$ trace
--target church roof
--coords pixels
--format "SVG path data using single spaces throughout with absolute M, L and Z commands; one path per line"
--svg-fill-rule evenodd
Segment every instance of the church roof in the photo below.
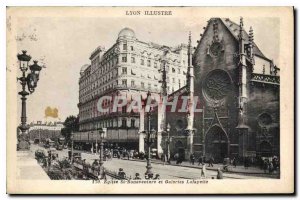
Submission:
M 239 40 L 238 36 L 239 34 L 239 28 L 240 30 L 239 24 L 237 24 L 229 19 L 230 18 L 220 18 L 220 19 L 229 31 L 234 37 L 237 40 Z M 253 53 L 258 56 L 262 58 L 266 59 L 270 61 L 261 51 L 255 43 L 254 42 L 253 49 Z M 244 30 L 243 31 L 243 35 L 246 41 L 249 41 L 249 37 L 248 33 Z
M 176 96 L 180 96 L 189 94 L 188 93 L 188 86 L 186 85 L 182 87 L 172 93 L 168 95 L 168 98 L 169 100 L 174 98 Z

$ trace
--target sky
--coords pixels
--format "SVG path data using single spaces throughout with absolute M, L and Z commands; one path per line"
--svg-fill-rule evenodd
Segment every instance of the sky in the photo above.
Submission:
M 117 18 L 101 17 L 103 18 L 87 17 L 82 18 L 79 14 L 78 17 L 44 17 L 24 18 L 18 25 L 17 35 L 16 36 L 18 52 L 24 49 L 32 56 L 32 60 L 38 60 L 40 64 L 47 66 L 42 69 L 39 82 L 35 92 L 27 100 L 27 110 L 28 123 L 39 120 L 46 121 L 55 121 L 59 120 L 64 121 L 68 115 L 78 115 L 78 84 L 80 68 L 85 64 L 90 64 L 89 57 L 92 51 L 100 45 L 108 49 L 116 42 L 119 31 L 124 27 L 128 27 L 134 30 L 137 38 L 142 41 L 149 42 L 153 42 L 164 45 L 172 46 L 176 46 L 182 43 L 187 43 L 189 30 L 192 32 L 192 42 L 195 47 L 196 41 L 200 39 L 200 33 L 203 33 L 203 27 L 207 25 L 208 18 L 199 18 L 199 20 L 189 20 L 189 18 Z M 244 18 L 244 28 L 248 31 L 251 25 L 254 30 L 254 38 L 256 43 L 266 57 L 274 60 L 275 64 L 279 62 L 279 20 L 276 18 L 258 18 Z M 45 110 L 48 106 L 57 108 L 59 119 L 45 118 Z M 239 18 L 229 18 L 234 22 L 239 23 Z M 18 99 L 18 113 L 20 113 L 21 102 Z

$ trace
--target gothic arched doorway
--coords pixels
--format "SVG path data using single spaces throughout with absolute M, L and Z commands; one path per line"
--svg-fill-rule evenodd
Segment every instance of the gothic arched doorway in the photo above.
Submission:
M 206 158 L 209 158 L 213 157 L 216 162 L 223 162 L 224 158 L 228 157 L 228 148 L 229 144 L 228 138 L 226 134 L 223 129 L 219 126 L 215 125 L 209 129 L 205 137 L 205 154 Z
M 265 157 L 269 157 L 273 156 L 272 153 L 272 146 L 269 142 L 265 141 L 262 141 L 260 144 L 260 150 L 261 156 Z
M 177 153 L 178 153 L 180 158 L 183 160 L 185 159 L 185 151 L 184 146 L 182 142 L 183 141 L 177 141 L 175 144 L 175 148 Z

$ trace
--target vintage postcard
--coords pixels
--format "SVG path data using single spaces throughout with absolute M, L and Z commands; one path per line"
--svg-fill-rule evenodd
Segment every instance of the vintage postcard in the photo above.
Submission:
M 294 193 L 294 11 L 292 7 L 7 7 L 7 193 L 12 194 L 247 194 Z

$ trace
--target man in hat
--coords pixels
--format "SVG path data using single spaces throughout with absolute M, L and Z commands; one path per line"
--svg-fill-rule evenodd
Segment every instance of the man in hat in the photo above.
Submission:
M 223 173 L 219 167 L 217 170 L 217 179 L 223 179 Z
M 135 180 L 141 180 L 140 175 L 139 173 L 136 173 L 134 179 Z
M 119 168 L 118 176 L 123 179 L 127 178 L 126 177 L 126 174 L 123 170 L 122 168 Z
M 160 179 L 160 175 L 158 174 L 156 174 L 154 180 L 159 180 Z

